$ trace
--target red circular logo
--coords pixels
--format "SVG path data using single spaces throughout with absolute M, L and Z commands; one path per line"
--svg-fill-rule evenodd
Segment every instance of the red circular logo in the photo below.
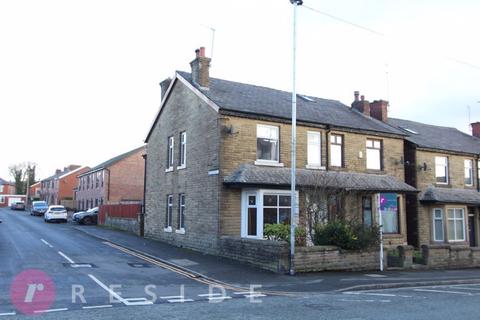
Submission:
M 39 270 L 31 269 L 30 270 L 26 270 L 16 276 L 10 288 L 10 294 L 11 300 L 16 309 L 26 315 L 40 314 L 42 310 L 48 310 L 55 300 L 56 290 L 53 281 L 45 272 Z

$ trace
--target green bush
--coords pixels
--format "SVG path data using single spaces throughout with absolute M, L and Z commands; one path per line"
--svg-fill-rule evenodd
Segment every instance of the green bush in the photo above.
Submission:
M 279 241 L 285 241 L 290 243 L 290 224 L 266 224 L 264 227 L 264 237 L 270 240 Z M 306 246 L 306 230 L 301 227 L 297 227 L 295 231 L 296 238 L 295 241 L 296 246 Z
M 328 222 L 325 224 L 319 224 L 314 227 L 314 231 L 313 243 L 316 245 L 334 245 L 346 250 L 361 250 L 370 248 L 379 244 L 379 226 L 366 226 L 356 220 L 350 221 L 337 220 Z

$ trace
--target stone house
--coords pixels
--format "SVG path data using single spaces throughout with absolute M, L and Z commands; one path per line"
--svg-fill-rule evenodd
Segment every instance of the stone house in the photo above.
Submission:
M 62 170 L 61 169 L 57 169 L 54 175 L 51 176 L 40 181 L 41 184 L 39 193 L 40 199 L 46 201 L 50 205 L 58 205 L 62 204 L 67 206 L 72 209 L 74 209 L 73 198 L 74 200 L 74 189 L 76 185 L 76 176 L 88 170 L 88 167 L 76 165 L 70 165 Z
M 160 108 L 146 138 L 147 147 L 145 205 L 145 236 L 205 252 L 229 256 L 224 248 L 226 243 L 241 242 L 245 239 L 263 239 L 263 228 L 265 223 L 289 223 L 291 206 L 290 187 L 291 93 L 264 87 L 213 78 L 209 76 L 210 60 L 200 48 L 191 64 L 192 73 L 177 71 L 173 80 L 162 82 L 163 96 Z M 387 116 L 386 101 L 377 101 L 370 104 L 356 95 L 351 108 L 337 101 L 298 95 L 297 158 L 297 200 L 300 225 L 306 226 L 304 205 L 308 197 L 308 191 L 317 186 L 346 191 L 343 196 L 334 195 L 323 202 L 326 217 L 344 211 L 367 224 L 377 222 L 377 206 L 383 193 L 393 197 L 394 209 L 385 213 L 385 242 L 392 246 L 406 244 L 405 194 L 417 191 L 404 182 L 405 173 L 403 164 L 405 132 L 380 121 Z M 234 258 L 243 259 L 241 252 Z
M 82 173 L 77 176 L 76 197 L 77 209 L 81 210 L 85 210 L 99 206 L 103 204 L 109 204 L 123 202 L 141 202 L 143 198 L 144 183 L 144 171 L 145 163 L 142 157 L 145 151 L 145 147 L 143 146 L 117 156 L 102 163 Z
M 480 165 L 479 161 L 480 149 L 480 138 L 468 135 L 454 128 L 430 125 L 418 122 L 398 119 L 388 119 L 388 123 L 409 134 L 405 139 L 405 156 L 406 182 L 422 192 L 418 194 L 407 195 L 407 211 L 408 243 L 417 247 L 424 245 L 461 245 L 478 246 L 480 240 L 479 235 L 479 217 L 480 196 L 479 187 Z M 480 136 L 480 123 L 472 124 L 474 135 Z

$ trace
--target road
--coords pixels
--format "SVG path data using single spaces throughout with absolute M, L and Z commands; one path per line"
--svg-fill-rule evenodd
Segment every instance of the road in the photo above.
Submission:
M 75 229 L 71 223 L 64 224 L 44 223 L 42 218 L 30 216 L 26 213 L 0 209 L 0 266 L 0 319 L 26 318 L 25 314 L 47 319 L 75 319 L 79 318 L 114 319 L 162 318 L 167 316 L 171 319 L 299 319 L 428 319 L 433 318 L 478 319 L 480 296 L 480 285 L 460 285 L 368 291 L 297 294 L 285 296 L 256 291 L 248 292 L 241 288 L 229 287 L 223 291 L 213 283 L 206 282 L 129 252 L 124 251 L 108 242 L 101 241 Z

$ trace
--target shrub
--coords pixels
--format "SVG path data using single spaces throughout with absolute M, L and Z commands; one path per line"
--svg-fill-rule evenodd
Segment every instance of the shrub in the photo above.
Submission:
M 285 241 L 290 243 L 290 224 L 266 224 L 264 227 L 264 237 L 270 240 L 279 241 Z M 297 227 L 295 231 L 296 236 L 295 243 L 296 246 L 306 246 L 306 230 L 301 227 Z
M 321 224 L 315 226 L 313 241 L 314 245 L 334 245 L 346 250 L 360 250 L 369 248 L 379 244 L 379 226 L 366 226 L 355 220 L 349 221 L 337 220 Z

